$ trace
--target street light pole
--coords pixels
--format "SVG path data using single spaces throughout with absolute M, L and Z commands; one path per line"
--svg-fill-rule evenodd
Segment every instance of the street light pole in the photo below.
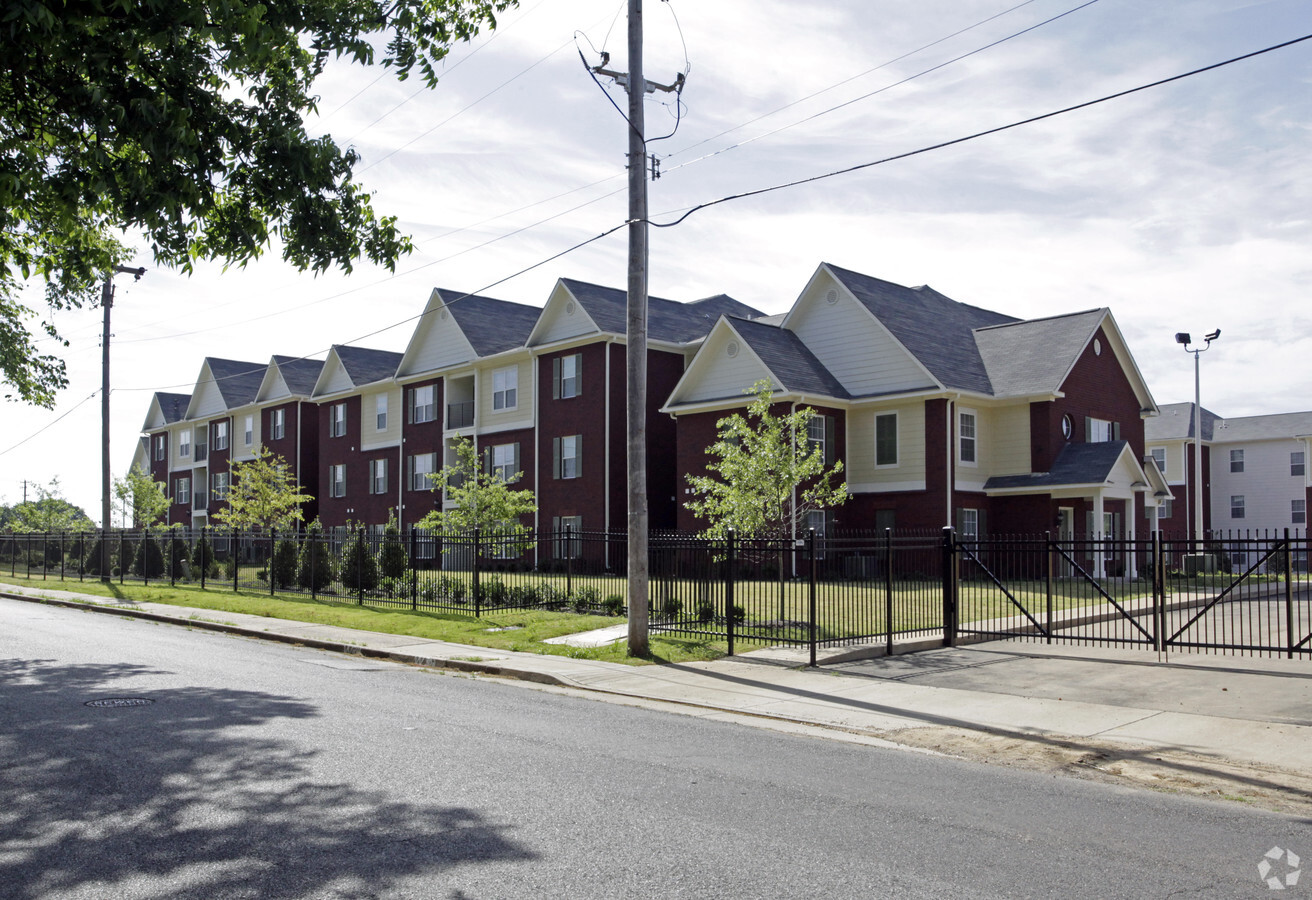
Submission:
M 111 473 L 110 450 L 110 335 L 111 312 L 115 290 L 112 281 L 114 274 L 132 274 L 138 281 L 146 271 L 144 267 L 134 268 L 117 265 L 112 273 L 106 275 L 102 288 L 102 305 L 103 309 L 101 413 L 102 417 L 102 532 L 100 544 L 101 550 L 101 581 L 110 581 L 108 539 L 111 526 Z
M 1203 495 L 1202 446 L 1202 414 L 1200 384 L 1200 367 L 1199 354 L 1209 348 L 1211 343 L 1219 338 L 1221 331 L 1218 329 L 1204 336 L 1205 345 L 1191 349 L 1189 345 L 1192 340 L 1190 333 L 1176 333 L 1175 340 L 1184 347 L 1185 352 L 1193 354 L 1195 373 L 1195 398 L 1192 424 L 1194 452 L 1194 541 L 1202 541 L 1204 521 L 1202 499 Z

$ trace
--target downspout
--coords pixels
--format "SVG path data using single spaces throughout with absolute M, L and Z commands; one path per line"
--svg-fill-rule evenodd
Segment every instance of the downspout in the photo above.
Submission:
M 533 466 L 532 487 L 535 498 L 540 500 L 541 494 L 540 486 L 541 478 L 540 395 L 539 364 L 541 357 L 534 350 L 530 349 L 531 389 L 534 468 Z M 540 515 L 540 503 L 534 503 L 534 533 L 540 533 L 541 526 Z M 536 569 L 541 563 L 539 541 L 534 540 L 533 545 L 534 564 Z
M 794 482 L 791 491 L 791 505 L 792 513 L 789 520 L 790 530 L 789 536 L 791 541 L 796 541 L 797 535 L 796 522 L 797 502 L 797 487 Z M 794 428 L 791 435 L 792 443 L 792 456 L 795 461 L 798 450 L 796 429 Z M 792 561 L 792 577 L 797 577 L 796 552 L 789 554 Z M 796 414 L 798 401 L 791 402 L 790 415 Z

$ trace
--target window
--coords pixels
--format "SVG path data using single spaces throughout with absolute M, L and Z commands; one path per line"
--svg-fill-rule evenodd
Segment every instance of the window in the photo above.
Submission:
M 875 510 L 875 527 L 880 532 L 896 528 L 896 510 L 892 509 Z
M 370 460 L 369 467 L 369 473 L 370 493 L 375 494 L 385 494 L 388 488 L 387 467 L 388 460 L 386 458 Z
M 217 451 L 228 449 L 228 420 L 224 420 L 214 423 L 213 430 L 213 448 Z
M 206 481 L 202 478 L 196 482 L 196 489 L 193 495 L 193 501 L 192 505 L 193 511 L 202 511 L 207 509 L 208 503 L 207 493 L 205 489 Z
M 1091 443 L 1108 442 L 1119 439 L 1119 429 L 1116 423 L 1106 420 L 1090 417 L 1086 421 L 1086 442 Z
M 1230 499 L 1231 519 L 1241 519 L 1245 517 L 1245 499 L 1244 495 L 1232 495 Z
M 1240 473 L 1244 472 L 1244 450 L 1238 449 L 1236 450 L 1231 450 L 1229 454 L 1230 458 L 1230 473 Z
M 519 443 L 496 445 L 490 448 L 489 464 L 491 474 L 498 476 L 500 480 L 508 484 L 514 481 L 519 472 L 518 464 L 519 450 Z
M 191 455 L 191 430 L 183 430 L 179 435 L 179 455 L 183 458 L 189 458 Z
M 330 405 L 329 437 L 343 437 L 346 433 L 346 418 L 347 408 L 345 403 L 340 403 Z
M 385 392 L 376 396 L 376 430 L 381 432 L 387 430 L 388 408 L 388 397 Z
M 194 457 L 196 462 L 202 462 L 207 460 L 208 456 L 208 430 L 206 426 L 196 427 L 195 434 L 195 442 Z
M 1162 473 L 1166 473 L 1166 450 L 1162 447 L 1158 447 L 1150 449 L 1150 454 L 1155 461 L 1159 469 Z
M 876 466 L 896 466 L 898 462 L 898 418 L 896 412 L 877 415 L 875 421 L 875 458 Z
M 1167 498 L 1162 501 L 1158 511 L 1158 519 L 1170 519 L 1173 515 L 1173 498 Z
M 958 433 L 959 449 L 959 461 L 964 464 L 973 465 L 977 464 L 977 419 L 974 411 L 964 411 L 959 411 L 959 429 Z
M 582 530 L 582 516 L 564 516 L 562 517 L 553 517 L 553 530 L 556 534 L 555 547 L 555 557 L 559 559 L 571 559 L 578 558 L 581 554 L 581 540 L 578 536 Z
M 1306 500 L 1302 499 L 1291 500 L 1291 520 L 1292 524 L 1306 524 Z
M 175 485 L 175 502 L 180 505 L 187 505 L 190 501 L 190 491 L 191 479 L 188 477 L 181 477 L 176 480 Z
M 493 410 L 514 409 L 517 405 L 517 382 L 518 366 L 510 366 L 493 372 Z
M 336 498 L 346 497 L 346 467 L 344 463 L 337 465 L 333 465 L 329 467 L 329 480 L 330 496 Z
M 277 409 L 272 411 L 271 416 L 271 425 L 270 432 L 272 440 L 281 440 L 285 435 L 285 409 Z
M 244 417 L 244 446 L 248 447 L 252 446 L 254 437 L 254 419 L 253 415 L 248 415 Z
M 979 516 L 979 509 L 958 509 L 958 531 L 960 539 L 975 540 L 980 537 Z
M 228 492 L 230 481 L 230 473 L 216 473 L 211 476 L 212 486 L 212 495 L 216 501 L 223 501 L 227 499 Z
M 430 422 L 435 420 L 434 385 L 425 385 L 414 388 L 410 391 L 410 423 L 415 424 Z
M 154 445 L 154 461 L 161 461 L 165 459 L 166 445 L 166 439 L 164 435 L 156 435 Z
M 1300 477 L 1305 475 L 1305 451 L 1296 451 L 1290 453 L 1290 472 L 1291 476 L 1298 476 Z
M 581 392 L 581 354 L 573 354 L 553 359 L 553 399 L 565 399 L 579 396 Z
M 579 477 L 581 473 L 580 459 L 581 435 L 571 435 L 553 439 L 553 449 L 554 463 L 553 467 L 554 477 L 558 479 L 570 479 Z
M 432 489 L 433 485 L 430 475 L 435 473 L 436 452 L 431 452 L 409 456 L 409 482 L 411 490 L 419 491 Z

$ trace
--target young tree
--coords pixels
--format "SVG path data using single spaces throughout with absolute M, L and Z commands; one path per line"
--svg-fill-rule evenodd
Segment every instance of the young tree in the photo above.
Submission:
M 169 506 L 169 499 L 162 484 L 153 481 L 147 473 L 138 466 L 134 466 L 124 478 L 114 480 L 114 492 L 121 505 L 124 517 L 124 526 L 128 526 L 129 516 L 133 527 L 147 528 L 160 523 Z
M 230 467 L 231 481 L 225 507 L 215 514 L 215 520 L 234 529 L 245 530 L 257 528 L 267 531 L 273 529 L 286 529 L 303 520 L 301 505 L 314 499 L 292 480 L 289 468 L 283 458 L 262 447 L 254 459 L 247 461 L 233 461 Z
M 62 497 L 57 476 L 48 487 L 40 484 L 33 485 L 37 500 L 17 504 L 11 508 L 6 524 L 6 529 L 15 532 L 62 532 L 95 530 L 95 524 L 85 512 Z
M 458 435 L 454 437 L 457 461 L 430 476 L 434 490 L 441 490 L 444 484 L 452 509 L 430 511 L 419 523 L 420 527 L 448 535 L 466 534 L 477 528 L 484 532 L 497 534 L 513 540 L 530 530 L 519 520 L 537 511 L 533 491 L 526 489 L 513 489 L 510 485 L 522 476 L 522 472 L 515 473 L 508 481 L 489 465 L 484 466 L 473 440 Z
M 438 64 L 453 43 L 473 37 L 516 0 L 297 0 L 290 2 L 185 3 L 174 0 L 3 0 L 4 76 L 0 81 L 0 330 L 0 382 L 9 386 L 8 397 L 49 407 L 67 380 L 62 359 L 36 352 L 20 297 L 27 279 L 42 278 L 51 310 L 96 303 L 98 281 L 128 256 L 117 236 L 127 229 L 145 236 L 158 263 L 190 272 L 197 259 L 242 265 L 277 244 L 288 263 L 318 272 L 337 266 L 349 272 L 360 257 L 391 268 L 412 247 L 391 218 L 376 217 L 367 192 L 352 177 L 358 154 L 307 132 L 303 119 L 317 108 L 316 80 L 334 58 L 365 66 L 379 61 L 403 79 L 417 70 L 431 88 L 437 82 Z
M 807 406 L 786 414 L 773 413 L 771 384 L 763 381 L 755 383 L 748 393 L 756 394 L 745 415 L 738 412 L 717 421 L 718 440 L 705 451 L 715 459 L 708 465 L 709 475 L 687 477 L 694 496 L 684 506 L 709 524 L 704 532 L 707 537 L 724 538 L 731 528 L 741 537 L 792 537 L 805 529 L 807 514 L 841 504 L 847 499 L 846 484 L 835 482 L 843 471 L 841 460 L 826 468 L 822 449 L 808 441 L 808 425 L 817 413 Z

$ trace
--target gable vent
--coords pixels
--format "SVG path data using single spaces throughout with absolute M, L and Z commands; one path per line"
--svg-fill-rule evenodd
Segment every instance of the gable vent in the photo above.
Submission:
M 825 295 L 825 302 L 832 305 L 836 303 L 838 299 L 838 293 L 836 289 L 830 288 Z
M 566 303 L 565 307 L 565 311 L 566 315 L 573 315 L 575 311 L 575 303 L 571 300 Z
M 739 351 L 739 344 L 735 341 L 730 341 L 726 346 L 726 353 L 728 357 L 732 358 L 737 356 Z

